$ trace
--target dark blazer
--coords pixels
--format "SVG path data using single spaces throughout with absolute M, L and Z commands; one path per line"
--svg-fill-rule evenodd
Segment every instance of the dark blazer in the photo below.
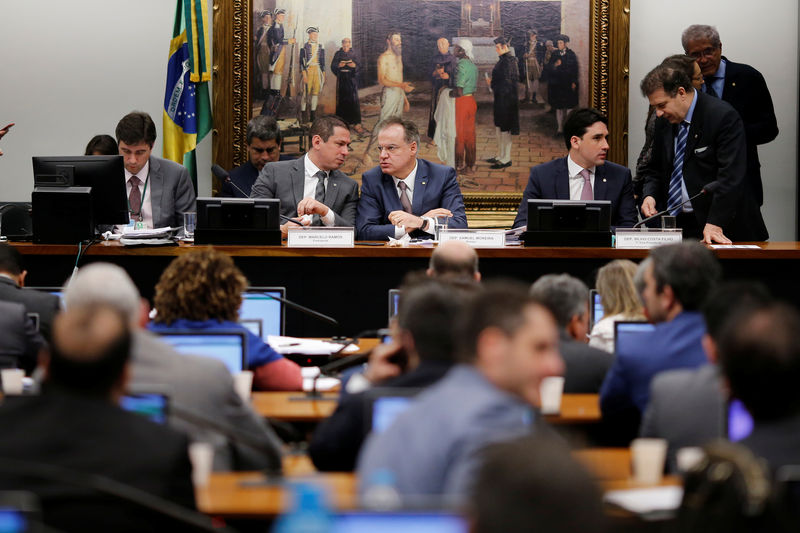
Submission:
M 305 156 L 295 160 L 274 162 L 266 164 L 253 185 L 250 197 L 255 198 L 279 198 L 281 205 L 281 212 L 284 216 L 297 217 L 297 205 L 304 197 L 305 163 Z M 358 197 L 358 184 L 339 170 L 334 170 L 329 175 L 324 202 L 335 213 L 335 226 L 342 226 L 351 227 L 355 226 Z
M 167 226 L 178 227 L 183 227 L 183 213 L 195 211 L 195 204 L 196 194 L 188 171 L 185 167 L 174 162 L 151 155 L 149 159 L 149 175 L 148 175 L 154 227 L 163 227 Z
M 0 301 L 0 354 L 4 366 L 14 365 L 25 370 L 26 374 L 30 374 L 37 366 L 39 352 L 46 344 L 40 333 L 36 331 L 33 322 L 27 314 L 27 309 L 23 303 L 7 301 Z
M 12 280 L 6 277 L 0 276 L 0 301 L 6 301 L 22 303 L 24 304 L 28 313 L 38 313 L 40 322 L 40 326 L 39 331 L 45 339 L 49 341 L 54 317 L 60 309 L 60 302 L 58 296 L 33 289 L 27 289 L 20 287 Z
M 611 225 L 615 227 L 631 227 L 636 223 L 637 219 L 633 193 L 631 173 L 629 169 L 611 162 L 595 167 L 594 197 L 597 200 L 611 200 Z M 519 209 L 512 227 L 526 226 L 527 222 L 528 199 L 570 199 L 568 163 L 567 156 L 532 167 Z
M 731 105 L 717 98 L 695 91 L 697 101 L 688 134 L 683 170 L 684 181 L 690 197 L 699 193 L 705 185 L 713 181 L 719 181 L 719 186 L 713 194 L 701 196 L 691 203 L 701 230 L 707 222 L 722 227 L 725 235 L 734 241 L 762 241 L 768 239 L 768 233 L 755 198 L 750 194 L 745 194 L 745 178 L 747 163 L 744 125 L 739 115 Z M 678 128 L 662 117 L 657 119 L 655 128 L 652 158 L 643 169 L 644 187 L 643 197 L 652 196 L 656 201 L 656 210 L 666 210 L 670 176 L 672 172 L 674 153 L 674 138 Z
M 258 177 L 259 172 L 250 160 L 230 171 L 230 178 L 231 182 L 222 182 L 219 195 L 221 197 L 248 198 L 250 194 L 252 187 Z M 279 161 L 295 160 L 295 158 L 284 154 L 280 154 Z M 236 184 L 235 188 L 232 184 Z
M 560 341 L 560 353 L 565 364 L 565 374 L 564 393 L 573 394 L 594 394 L 598 393 L 608 370 L 611 366 L 614 359 L 613 354 L 576 341 L 562 334 Z
M 194 510 L 195 504 L 186 437 L 102 400 L 79 397 L 72 394 L 45 388 L 40 396 L 11 398 L 0 405 L 0 426 L 15 429 L 5 432 L 0 442 L 0 460 L 37 462 L 90 474 L 101 475 Z M 172 531 L 138 506 L 95 493 L 80 485 L 23 476 L 4 472 L 0 479 L 0 486 L 3 490 L 20 489 L 32 491 L 41 499 L 45 523 L 59 531 Z
M 364 173 L 362 177 L 362 194 L 358 206 L 357 225 L 358 239 L 363 240 L 387 240 L 389 236 L 394 237 L 395 227 L 388 220 L 389 213 L 402 210 L 397 188 L 391 175 L 382 173 L 379 166 Z M 449 228 L 467 228 L 467 223 L 463 199 L 454 169 L 422 159 L 417 159 L 418 163 L 412 202 L 413 215 L 420 216 L 435 208 L 446 208 L 452 212 L 453 216 L 449 223 Z M 412 233 L 412 237 L 430 237 L 430 234 L 418 230 Z
M 740 442 L 747 447 L 758 457 L 765 458 L 770 468 L 774 471 L 783 466 L 790 465 L 800 465 L 800 415 L 796 415 L 772 421 L 755 421 L 752 433 Z
M 763 205 L 763 191 L 757 145 L 768 143 L 775 139 L 779 132 L 773 104 L 769 90 L 761 73 L 749 65 L 732 62 L 723 57 L 726 62 L 726 71 L 722 99 L 731 104 L 741 117 L 744 124 L 746 137 L 747 169 L 747 183 L 750 187 L 759 205 Z

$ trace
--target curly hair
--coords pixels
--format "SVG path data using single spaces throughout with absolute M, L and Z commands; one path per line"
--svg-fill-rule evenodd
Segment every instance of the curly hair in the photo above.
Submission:
M 209 248 L 184 254 L 172 261 L 162 274 L 155 288 L 154 302 L 157 313 L 156 321 L 170 324 L 179 319 L 184 319 L 200 321 L 215 319 L 223 321 L 237 321 L 243 293 L 249 283 L 230 256 Z

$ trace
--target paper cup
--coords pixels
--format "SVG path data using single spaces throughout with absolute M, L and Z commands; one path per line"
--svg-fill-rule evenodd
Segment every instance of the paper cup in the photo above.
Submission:
M 234 375 L 234 387 L 237 393 L 242 398 L 242 402 L 249 403 L 251 395 L 253 379 L 253 371 L 245 370 Z
M 631 455 L 634 481 L 641 484 L 655 485 L 659 483 L 662 479 L 666 456 L 667 448 L 667 443 L 666 439 L 639 438 L 633 440 L 631 444 Z
M 207 486 L 213 465 L 214 449 L 210 443 L 200 442 L 194 442 L 189 445 L 189 454 L 193 469 L 192 472 L 192 480 L 195 487 L 202 487 Z
M 21 395 L 23 392 L 23 383 L 24 371 L 21 369 L 2 369 L 0 376 L 2 380 L 2 387 L 4 394 L 11 395 Z
M 543 379 L 540 385 L 541 409 L 541 413 L 545 415 L 554 415 L 560 413 L 561 402 L 564 384 L 564 377 L 560 376 L 551 376 Z

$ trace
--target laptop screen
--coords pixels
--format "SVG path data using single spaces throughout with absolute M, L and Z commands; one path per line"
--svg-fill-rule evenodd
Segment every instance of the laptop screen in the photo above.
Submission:
M 399 310 L 399 306 L 401 291 L 400 289 L 390 289 L 388 293 L 388 313 L 389 323 L 396 316 Z
M 603 318 L 604 314 L 604 310 L 601 301 L 601 295 L 594 289 L 590 291 L 590 301 L 591 325 L 593 326 Z
M 272 335 L 284 335 L 284 305 L 278 300 L 274 300 L 271 296 L 285 298 L 285 287 L 249 287 L 243 294 L 243 299 L 239 314 L 239 322 L 267 342 L 267 336 Z
M 423 389 L 414 387 L 391 388 L 393 387 L 375 387 L 367 391 L 367 409 L 366 418 L 368 431 L 379 433 L 383 432 L 392 424 L 396 417 L 406 410 L 410 405 L 415 395 Z
M 728 406 L 727 420 L 728 436 L 729 440 L 733 442 L 737 442 L 749 436 L 753 429 L 754 422 L 750 414 L 742 403 L 736 399 L 730 399 Z
M 637 340 L 638 336 L 649 334 L 655 330 L 655 325 L 647 322 L 637 321 L 619 321 L 615 323 L 614 349 L 616 353 L 624 349 L 632 343 L 637 346 L 641 345 Z
M 222 361 L 233 375 L 240 372 L 247 367 L 246 358 L 246 338 L 245 331 L 219 330 L 217 331 L 172 331 L 158 332 L 163 340 L 174 347 L 178 352 L 189 355 L 204 356 Z
M 125 410 L 139 414 L 158 424 L 165 424 L 167 419 L 168 405 L 168 399 L 166 395 L 157 393 L 134 393 L 130 392 L 121 397 L 120 406 Z
M 333 517 L 333 527 L 329 530 L 333 533 L 406 533 L 410 531 L 417 533 L 465 533 L 469 530 L 467 520 L 459 515 L 442 512 L 359 512 L 338 514 Z

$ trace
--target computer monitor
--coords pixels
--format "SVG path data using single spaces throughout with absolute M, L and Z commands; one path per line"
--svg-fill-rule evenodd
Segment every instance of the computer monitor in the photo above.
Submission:
M 233 375 L 247 368 L 247 355 L 246 332 L 241 330 L 172 330 L 170 331 L 157 331 L 162 340 L 173 346 L 178 352 L 189 355 L 210 357 L 222 361 Z
M 197 222 L 194 239 L 196 244 L 267 245 L 280 245 L 281 239 L 280 226 L 280 203 L 279 199 L 254 198 L 197 198 Z
M 169 401 L 167 394 L 156 392 L 136 392 L 130 391 L 123 395 L 120 400 L 120 405 L 124 410 L 141 415 L 158 424 L 167 424 Z
M 127 224 L 129 219 L 123 157 L 118 155 L 103 155 L 101 156 L 69 156 L 47 157 L 36 156 L 32 158 L 34 178 L 35 187 L 91 187 L 93 225 L 102 225 Z M 34 209 L 33 214 L 34 218 L 41 215 Z
M 370 512 L 361 511 L 333 515 L 331 533 L 406 533 L 410 531 L 417 533 L 466 533 L 470 530 L 466 518 L 457 514 L 440 511 L 426 512 L 410 511 Z
M 527 231 L 522 235 L 526 246 L 611 246 L 611 202 L 607 200 L 580 200 L 528 199 Z
M 401 293 L 401 289 L 390 289 L 388 293 L 388 316 L 389 322 L 398 314 L 399 310 L 399 306 Z
M 285 330 L 285 309 L 283 303 L 271 297 L 286 298 L 286 291 L 285 287 L 248 287 L 243 294 L 242 304 L 239 313 L 239 322 L 246 326 L 252 332 L 260 336 L 266 343 L 268 335 L 283 335 Z
M 376 433 L 380 433 L 386 430 L 396 418 L 410 406 L 413 399 L 422 389 L 414 387 L 376 387 L 366 391 L 367 400 L 366 405 L 367 410 L 365 420 L 367 426 L 365 430 Z
M 624 350 L 632 343 L 636 346 L 641 346 L 638 340 L 638 337 L 652 333 L 655 329 L 655 325 L 648 322 L 640 321 L 619 321 L 614 324 L 614 347 L 615 353 Z
M 64 301 L 63 289 L 60 287 L 33 286 L 32 286 L 25 288 L 28 290 L 35 290 L 55 295 L 59 298 L 60 308 L 63 309 L 65 308 Z
M 593 288 L 590 292 L 590 297 L 589 304 L 591 325 L 593 326 L 602 319 L 604 315 L 604 311 L 602 303 L 600 294 Z

